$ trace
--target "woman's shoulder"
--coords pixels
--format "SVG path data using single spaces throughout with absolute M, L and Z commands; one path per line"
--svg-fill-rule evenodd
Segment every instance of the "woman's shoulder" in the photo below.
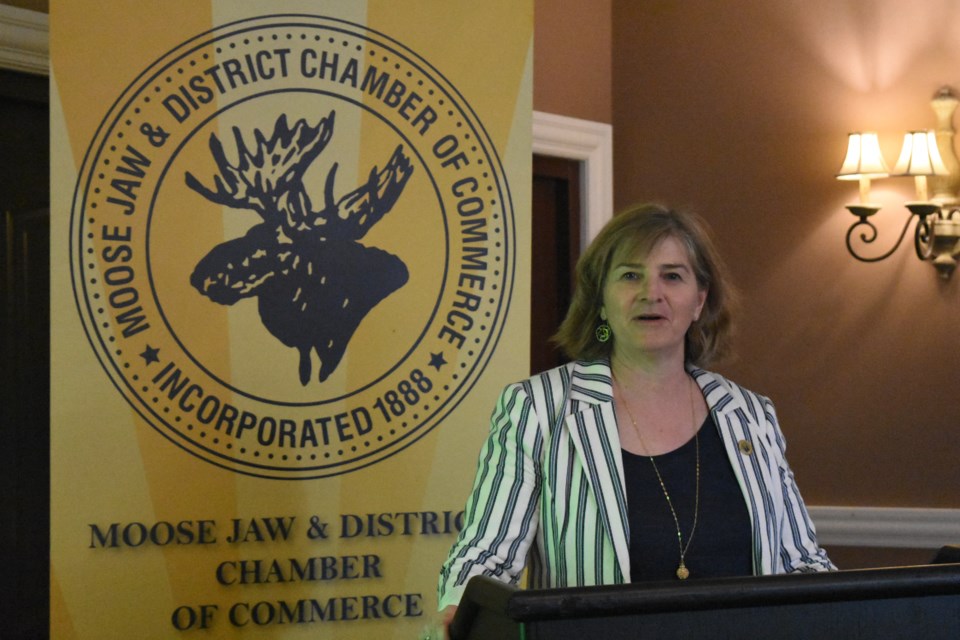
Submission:
M 609 364 L 606 360 L 594 361 L 574 360 L 507 385 L 503 393 L 509 396 L 519 392 L 527 396 L 537 406 L 545 403 L 555 407 L 565 404 L 572 397 L 580 399 L 582 395 L 600 400 L 612 398 L 612 381 Z
M 520 383 L 532 386 L 548 386 L 553 387 L 560 386 L 566 388 L 576 385 L 580 386 L 587 384 L 612 385 L 610 366 L 607 360 L 588 361 L 580 360 L 574 360 L 564 364 L 533 375 Z
M 701 388 L 709 405 L 715 409 L 724 409 L 733 406 L 740 406 L 745 409 L 759 405 L 773 405 L 768 397 L 747 388 L 719 373 L 694 367 L 690 367 L 689 371 Z

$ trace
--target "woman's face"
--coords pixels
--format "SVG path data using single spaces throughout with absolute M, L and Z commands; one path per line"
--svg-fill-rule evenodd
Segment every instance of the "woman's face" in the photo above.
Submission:
M 671 235 L 654 245 L 647 255 L 629 255 L 611 265 L 604 285 L 601 317 L 607 321 L 613 334 L 613 357 L 628 360 L 644 360 L 677 357 L 683 362 L 685 335 L 691 324 L 699 318 L 708 291 L 698 286 L 693 269 L 683 244 Z

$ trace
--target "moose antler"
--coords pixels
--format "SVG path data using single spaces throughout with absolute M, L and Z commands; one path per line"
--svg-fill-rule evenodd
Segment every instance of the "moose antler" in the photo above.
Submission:
M 302 184 L 302 177 L 309 165 L 325 148 L 333 133 L 334 111 L 312 128 L 303 118 L 289 128 L 284 114 L 278 117 L 272 136 L 268 140 L 259 129 L 254 129 L 255 153 L 249 151 L 238 128 L 233 129 L 239 160 L 236 165 L 230 163 L 217 135 L 211 133 L 209 147 L 221 174 L 213 176 L 215 189 L 208 188 L 190 173 L 186 173 L 186 185 L 212 202 L 236 208 L 254 209 L 264 220 L 273 220 L 278 216 L 277 201 L 285 192 Z
M 337 167 L 335 163 L 327 177 L 324 194 L 325 204 L 324 211 L 317 215 L 323 218 L 334 218 L 337 236 L 355 240 L 363 237 L 370 228 L 392 209 L 413 171 L 409 158 L 404 154 L 402 145 L 398 145 L 382 170 L 374 166 L 370 171 L 366 183 L 335 201 L 332 187 Z

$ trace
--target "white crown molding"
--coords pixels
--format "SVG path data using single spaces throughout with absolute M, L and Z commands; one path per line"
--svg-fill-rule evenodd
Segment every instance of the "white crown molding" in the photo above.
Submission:
M 582 197 L 583 223 L 581 231 L 581 246 L 586 247 L 613 214 L 613 159 L 612 126 L 608 124 L 534 111 L 533 116 L 533 153 L 582 161 L 584 166 L 582 177 Z
M 948 544 L 960 544 L 960 509 L 891 508 L 816 506 L 808 509 L 817 529 L 817 536 L 820 543 L 826 546 L 881 547 L 936 549 Z
M 43 13 L 0 4 L 0 68 L 41 75 L 49 75 L 49 16 Z

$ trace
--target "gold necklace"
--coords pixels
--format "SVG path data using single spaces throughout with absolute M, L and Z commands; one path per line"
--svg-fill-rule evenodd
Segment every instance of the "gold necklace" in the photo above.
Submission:
M 700 469 L 699 430 L 696 430 L 695 435 L 696 459 L 696 480 L 695 507 L 693 524 L 685 546 L 683 542 L 682 533 L 678 517 L 669 494 L 652 454 L 645 456 L 650 460 L 664 495 L 677 529 L 678 542 L 680 554 L 680 561 L 676 573 L 678 579 L 683 580 L 689 578 L 690 572 L 685 563 L 685 557 L 692 541 L 697 526 L 699 506 L 700 480 Z M 641 445 L 646 452 L 651 451 L 646 445 L 630 409 L 624 393 L 623 405 L 630 419 Z M 694 404 L 692 387 L 688 387 L 690 392 L 691 421 L 696 429 Z

